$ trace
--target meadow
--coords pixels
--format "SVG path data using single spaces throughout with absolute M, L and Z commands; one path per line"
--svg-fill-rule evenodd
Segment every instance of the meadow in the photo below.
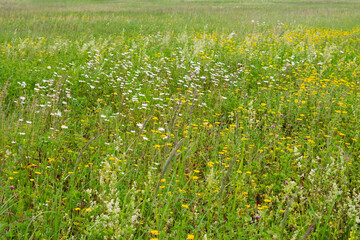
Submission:
M 231 0 L 227 1 L 213 0 L 85 1 L 0 0 L 0 239 L 297 239 L 360 239 L 360 128 L 360 1 Z

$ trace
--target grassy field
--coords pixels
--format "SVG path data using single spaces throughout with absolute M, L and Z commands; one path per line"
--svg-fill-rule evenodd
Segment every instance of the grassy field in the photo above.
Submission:
M 285 239 L 360 239 L 360 127 L 360 1 L 296 1 L 292 0 L 220 1 L 159 1 L 78 1 L 0 0 L 0 180 L 0 239 Z

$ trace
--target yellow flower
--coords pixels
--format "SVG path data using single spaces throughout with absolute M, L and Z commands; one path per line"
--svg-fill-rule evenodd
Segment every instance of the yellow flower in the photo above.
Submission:
M 196 237 L 194 235 L 190 234 L 187 236 L 187 239 L 194 239 Z
M 186 208 L 187 210 L 189 208 L 188 205 L 183 204 L 182 207 Z
M 150 230 L 151 234 L 158 235 L 159 235 L 159 234 L 158 230 L 151 230 L 151 232 Z

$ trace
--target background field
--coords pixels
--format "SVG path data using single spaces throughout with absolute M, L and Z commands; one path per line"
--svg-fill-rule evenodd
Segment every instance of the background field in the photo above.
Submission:
M 359 239 L 360 209 L 359 169 L 360 65 L 360 1 L 159 1 L 79 1 L 0 0 L 0 180 L 0 236 L 5 239 L 304 239 Z

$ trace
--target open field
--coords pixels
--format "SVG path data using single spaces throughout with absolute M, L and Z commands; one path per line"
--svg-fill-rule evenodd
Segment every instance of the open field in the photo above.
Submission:
M 360 239 L 360 127 L 360 1 L 268 1 L 185 1 L 74 1 L 0 0 L 0 180 L 0 239 L 353 239 Z

